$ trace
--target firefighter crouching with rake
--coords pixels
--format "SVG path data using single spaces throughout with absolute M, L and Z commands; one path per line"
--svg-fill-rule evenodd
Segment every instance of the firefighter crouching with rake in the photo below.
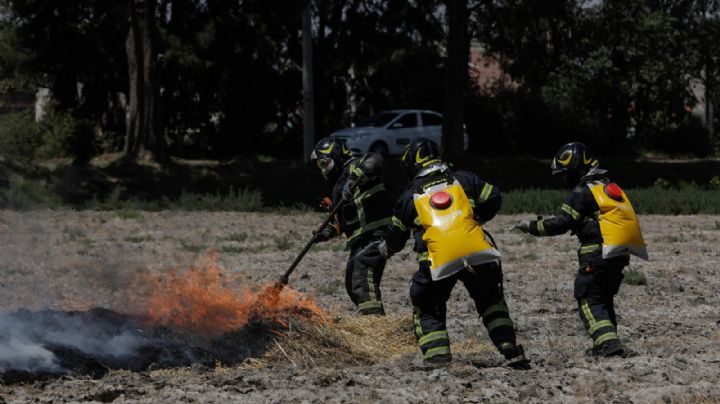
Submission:
M 386 236 L 391 222 L 392 210 L 382 178 L 383 158 L 378 154 L 368 154 L 354 158 L 345 144 L 338 139 L 327 137 L 317 143 L 311 155 L 311 160 L 320 168 L 322 176 L 333 185 L 330 198 L 325 198 L 323 204 L 330 211 L 337 204 L 342 204 L 337 211 L 336 218 L 314 235 L 314 242 L 323 242 L 344 233 L 348 239 L 346 249 L 350 249 L 350 256 L 347 262 L 345 277 L 346 291 L 361 314 L 385 314 L 381 297 L 380 284 L 386 261 L 378 249 L 379 241 Z
M 410 295 L 414 310 L 413 317 L 414 331 L 423 355 L 424 363 L 433 366 L 443 366 L 452 360 L 449 337 L 446 327 L 446 303 L 456 282 L 460 280 L 468 291 L 493 343 L 507 360 L 506 364 L 513 367 L 529 368 L 522 346 L 516 344 L 515 332 L 503 294 L 500 256 L 491 237 L 480 226 L 494 217 L 502 204 L 499 191 L 470 172 L 450 170 L 449 166 L 440 160 L 440 151 L 436 144 L 426 139 L 419 139 L 407 146 L 401 161 L 412 179 L 395 207 L 392 230 L 388 237 L 379 247 L 381 254 L 388 256 L 401 250 L 413 231 L 415 240 L 414 250 L 418 253 L 419 268 L 412 278 Z
M 556 216 L 544 219 L 521 221 L 512 228 L 537 236 L 553 236 L 565 233 L 569 230 L 576 234 L 581 244 L 578 252 L 579 268 L 574 285 L 574 295 L 578 302 L 580 317 L 593 342 L 593 347 L 585 352 L 589 356 L 622 356 L 627 354 L 617 335 L 617 322 L 614 306 L 614 297 L 618 291 L 623 277 L 622 270 L 629 262 L 630 253 L 647 260 L 647 253 L 636 214 L 627 196 L 622 189 L 608 178 L 607 171 L 600 168 L 583 143 L 573 142 L 560 147 L 552 162 L 552 173 L 564 175 L 567 183 L 572 190 Z

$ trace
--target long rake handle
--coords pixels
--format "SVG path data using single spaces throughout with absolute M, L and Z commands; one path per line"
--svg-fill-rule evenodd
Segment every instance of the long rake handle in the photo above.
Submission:
M 315 242 L 315 238 L 313 234 L 313 236 L 306 244 L 302 250 L 299 254 L 295 259 L 291 265 L 280 278 L 280 283 L 283 285 L 287 285 L 289 281 L 289 276 L 295 269 L 299 263 L 306 254 L 311 247 Z M 316 233 L 321 232 L 329 223 L 340 208 L 346 203 L 346 199 L 341 199 L 331 210 L 328 214 L 328 216 L 317 229 Z

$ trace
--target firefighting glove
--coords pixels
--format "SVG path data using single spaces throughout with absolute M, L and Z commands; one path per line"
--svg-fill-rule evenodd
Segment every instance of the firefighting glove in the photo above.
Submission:
M 378 249 L 380 253 L 383 258 L 388 259 L 392 256 L 394 252 L 388 248 L 387 244 L 385 240 L 384 240 L 378 245 Z
M 320 232 L 313 231 L 313 242 L 316 243 L 323 242 L 327 241 L 332 238 L 336 235 L 336 230 L 333 225 L 327 224 Z
M 513 226 L 510 230 L 514 230 L 516 229 L 524 233 L 529 233 L 530 229 L 530 223 L 532 223 L 528 220 L 522 220 Z
M 342 189 L 342 199 L 345 201 L 349 201 L 353 200 L 354 191 L 353 190 L 355 184 L 355 180 L 349 179 L 351 180 L 346 181 Z
M 320 203 L 319 206 L 320 209 L 328 212 L 332 209 L 333 205 L 333 200 L 329 197 L 324 197 Z

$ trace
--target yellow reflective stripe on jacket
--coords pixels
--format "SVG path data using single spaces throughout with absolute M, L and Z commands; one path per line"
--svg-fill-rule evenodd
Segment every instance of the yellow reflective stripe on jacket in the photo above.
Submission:
M 392 224 L 397 227 L 403 231 L 408 231 L 408 229 L 403 223 L 397 216 L 392 216 L 391 221 L 392 219 Z
M 384 184 L 381 183 L 358 194 L 356 190 L 356 194 L 355 199 L 356 204 L 360 202 L 363 199 L 365 199 L 377 193 L 385 190 Z
M 423 251 L 425 252 L 418 253 L 417 257 L 417 261 L 419 262 L 428 261 L 429 259 L 429 254 L 427 251 Z
M 361 200 L 368 198 L 376 193 L 385 191 L 384 184 L 379 184 L 360 193 L 355 192 L 354 201 L 357 211 L 357 215 L 359 224 L 359 228 L 354 231 L 352 235 L 348 238 L 348 242 L 354 239 L 364 233 L 386 225 L 390 225 L 393 223 L 391 218 L 386 218 L 372 222 L 366 224 L 366 217 L 363 205 Z
M 354 164 L 352 164 L 349 170 L 350 173 L 355 175 L 358 179 L 365 176 L 365 173 L 360 169 L 358 165 Z
M 486 183 L 483 188 L 481 192 L 480 196 L 478 200 L 481 204 L 487 201 L 490 196 L 493 189 L 493 185 L 489 184 Z
M 427 334 L 420 338 L 418 342 L 422 346 L 434 341 L 443 340 L 447 340 L 449 339 L 447 331 L 443 330 L 438 331 L 434 331 Z
M 546 235 L 544 225 L 544 220 L 539 220 L 536 225 L 537 227 L 538 234 L 541 236 L 545 236 Z
M 584 216 L 569 205 L 567 204 L 563 204 L 560 210 L 570 215 L 573 219 L 573 220 L 578 221 Z
M 392 220 L 388 217 L 365 225 L 357 229 L 348 239 L 349 242 L 364 233 L 374 230 L 383 226 L 388 226 L 392 224 Z
M 440 347 L 432 348 L 427 350 L 424 355 L 424 359 L 429 359 L 435 356 L 445 354 L 450 354 L 450 347 L 448 346 L 442 346 Z

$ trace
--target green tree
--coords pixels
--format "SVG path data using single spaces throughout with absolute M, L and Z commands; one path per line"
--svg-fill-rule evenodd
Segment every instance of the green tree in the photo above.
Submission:
M 501 57 L 507 70 L 520 85 L 519 93 L 538 106 L 531 110 L 542 111 L 542 117 L 535 114 L 534 137 L 539 133 L 548 140 L 558 133 L 585 139 L 605 154 L 620 154 L 637 150 L 627 146 L 657 147 L 663 134 L 672 133 L 686 120 L 689 108 L 696 102 L 690 90 L 692 80 L 699 77 L 700 66 L 712 66 L 712 58 L 704 57 L 711 62 L 700 63 L 704 41 L 713 42 L 707 34 L 696 31 L 699 2 L 684 0 L 657 1 L 647 0 L 589 2 L 568 0 L 546 4 L 524 0 L 499 0 L 481 3 L 477 27 L 478 36 L 491 52 Z M 709 73 L 710 84 L 717 73 Z M 519 121 L 529 121 L 520 116 Z
M 442 14 L 438 10 L 441 4 L 436 1 L 409 1 L 393 0 L 380 2 L 368 0 L 340 1 L 319 0 L 315 2 L 317 26 L 315 53 L 317 116 L 318 135 L 324 136 L 331 131 L 366 118 L 384 109 L 409 108 L 425 108 L 443 110 L 443 82 L 445 75 L 442 53 L 445 43 Z
M 47 2 L 36 0 L 1 0 L 0 4 L 5 14 L 4 24 L 6 35 L 12 36 L 1 41 L 8 51 L 3 53 L 3 60 L 9 53 L 15 56 L 9 65 L 4 66 L 3 73 L 27 83 L 32 87 L 46 87 L 50 89 L 57 108 L 61 110 L 71 110 L 83 117 L 100 118 L 108 109 L 109 103 L 116 102 L 116 94 L 124 90 L 124 76 L 117 67 L 125 64 L 122 41 L 118 41 L 124 34 L 123 7 L 113 2 L 101 2 L 89 0 Z

